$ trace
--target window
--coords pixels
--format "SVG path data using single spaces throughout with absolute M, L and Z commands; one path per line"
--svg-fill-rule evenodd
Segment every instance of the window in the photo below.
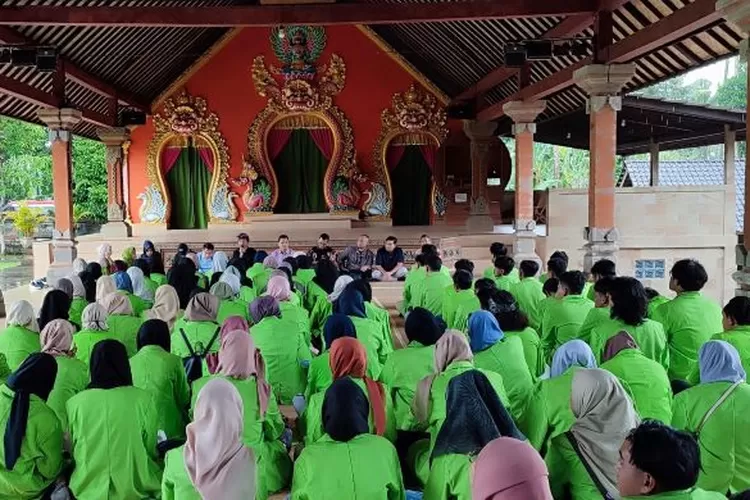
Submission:
M 665 279 L 665 259 L 656 259 L 654 260 L 635 260 L 635 279 Z

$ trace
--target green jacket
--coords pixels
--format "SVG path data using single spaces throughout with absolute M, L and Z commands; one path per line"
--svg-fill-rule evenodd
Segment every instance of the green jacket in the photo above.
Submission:
M 190 391 L 182 361 L 178 356 L 165 351 L 160 346 L 152 345 L 146 345 L 130 360 L 133 381 L 133 385 L 146 391 L 150 395 L 152 407 L 156 409 L 159 429 L 164 431 L 168 438 L 184 438 L 187 421 L 187 411 L 190 400 Z
M 22 442 L 20 456 L 11 472 L 5 468 L 4 446 L 0 446 L 0 497 L 17 500 L 32 500 L 40 497 L 43 491 L 55 481 L 61 471 L 63 463 L 63 433 L 59 420 L 52 409 L 41 399 L 31 394 L 26 433 Z M 9 419 L 12 403 L 15 393 L 4 384 L 0 389 L 0 428 L 4 430 Z
M 257 298 L 257 293 L 256 289 L 246 286 L 241 286 L 239 296 L 239 300 L 240 300 L 248 304 L 253 303 L 251 302 Z
M 519 272 L 517 267 L 514 267 L 508 275 L 512 283 L 516 283 L 520 282 L 520 277 Z M 497 277 L 495 273 L 495 270 L 494 266 L 489 266 L 491 267 L 486 268 L 483 273 L 483 277 L 495 280 Z
M 107 323 L 109 331 L 114 337 L 125 345 L 128 357 L 132 357 L 137 351 L 137 337 L 140 327 L 143 322 L 143 318 L 139 316 L 121 315 L 109 315 L 107 319 Z
M 668 374 L 671 380 L 677 379 L 686 380 L 697 365 L 697 354 L 700 347 L 715 334 L 722 331 L 722 310 L 715 302 L 702 296 L 700 292 L 686 292 L 679 295 L 671 301 L 660 306 L 654 313 L 654 320 L 662 323 L 668 341 L 670 362 Z
M 494 276 L 493 278 L 495 282 L 498 289 L 509 292 L 520 282 L 519 278 L 511 273 L 512 274 L 500 276 Z
M 651 495 L 646 497 L 642 496 L 632 497 L 622 497 L 622 500 L 628 500 L 648 498 L 650 500 L 725 500 L 726 496 L 719 493 L 708 491 L 695 487 L 687 490 L 674 491 Z
M 365 302 L 365 306 L 367 318 L 376 322 L 380 325 L 382 332 L 382 337 L 385 344 L 389 345 L 391 350 L 395 348 L 392 333 L 390 315 L 388 311 L 371 302 Z
M 291 404 L 292 399 L 296 394 L 305 394 L 306 378 L 306 370 L 300 362 L 311 360 L 311 353 L 304 337 L 304 333 L 297 330 L 295 322 L 291 319 L 274 317 L 267 317 L 251 328 L 250 332 L 257 349 L 261 351 L 266 364 L 266 376 L 280 402 L 284 404 Z
M 701 462 L 701 472 L 696 486 L 704 489 L 724 493 L 728 491 L 735 493 L 750 488 L 750 435 L 747 431 L 750 426 L 750 385 L 743 383 L 715 410 L 703 427 L 699 439 Z M 692 432 L 696 431 L 705 414 L 732 384 L 728 382 L 714 382 L 699 385 L 686 390 L 676 395 L 674 399 L 672 427 Z
M 421 288 L 424 280 L 427 274 L 425 267 L 417 267 L 411 269 L 407 274 L 405 279 L 403 293 L 403 301 L 400 310 L 403 313 L 418 305 L 416 301 L 421 293 Z
M 672 420 L 672 388 L 665 369 L 658 363 L 650 359 L 637 349 L 626 349 L 621 351 L 613 358 L 602 364 L 600 368 L 610 371 L 622 382 L 624 386 L 629 387 L 638 413 L 644 419 L 656 419 L 668 425 Z
M 576 338 L 581 340 L 589 344 L 591 343 L 591 336 L 594 329 L 610 320 L 611 316 L 611 307 L 593 307 L 588 313 L 583 323 L 580 328 Z
M 151 398 L 147 392 L 136 387 L 127 386 L 110 389 L 87 389 L 69 400 L 67 406 L 73 455 L 76 465 L 69 482 L 70 489 L 78 500 L 97 500 L 106 498 L 110 500 L 126 500 L 158 496 L 160 492 L 162 471 L 158 462 L 156 443 L 158 428 L 156 410 L 151 404 Z
M 11 371 L 15 371 L 28 356 L 33 353 L 40 352 L 41 348 L 39 334 L 20 326 L 9 326 L 0 333 L 0 351 L 5 357 Z
M 69 430 L 66 406 L 68 400 L 80 392 L 86 389 L 90 381 L 87 365 L 74 357 L 55 356 L 58 369 L 53 389 L 47 400 L 47 404 L 55 413 L 59 419 L 64 433 Z
M 657 362 L 667 371 L 670 366 L 670 354 L 662 325 L 654 320 L 646 319 L 644 323 L 636 326 L 628 325 L 618 319 L 610 319 L 593 330 L 589 344 L 599 364 L 608 340 L 623 330 L 630 334 L 636 342 L 640 349 L 648 358 Z
M 450 285 L 445 289 L 442 305 L 442 311 L 440 314 L 445 322 L 448 329 L 455 329 L 461 331 L 467 326 L 468 314 L 480 309 L 481 305 L 473 289 L 456 291 L 454 286 Z
M 196 380 L 193 384 L 191 412 L 194 410 L 198 395 L 202 387 L 214 378 L 222 378 L 230 382 L 238 391 L 243 401 L 244 421 L 242 440 L 244 444 L 252 448 L 256 456 L 257 470 L 257 490 L 256 499 L 265 499 L 270 495 L 288 486 L 291 479 L 292 467 L 291 460 L 283 444 L 279 439 L 285 428 L 284 423 L 273 393 L 269 399 L 265 415 L 261 418 L 257 393 L 257 383 L 254 376 L 243 380 L 217 375 L 213 375 Z
M 308 313 L 304 308 L 289 301 L 279 302 L 282 318 L 292 321 L 296 324 L 296 329 L 303 334 L 306 342 L 310 346 L 311 337 L 310 318 Z
M 157 273 L 151 273 L 150 278 L 150 279 L 156 283 L 157 287 L 169 283 L 165 274 Z
M 520 337 L 523 347 L 524 357 L 532 377 L 536 382 L 537 377 L 543 373 L 545 368 L 544 360 L 541 351 L 541 341 L 538 334 L 534 329 L 528 327 L 521 331 L 514 331 L 504 332 L 506 337 Z
M 220 304 L 216 322 L 221 326 L 227 318 L 231 316 L 239 316 L 246 320 L 249 320 L 249 314 L 248 303 L 238 298 L 234 299 L 225 299 L 220 301 Z
M 201 495 L 196 490 L 187 472 L 184 462 L 184 445 L 168 451 L 165 457 L 165 467 L 161 487 L 161 500 L 203 500 Z
M 405 492 L 397 453 L 393 445 L 384 438 L 367 434 L 362 434 L 347 442 L 336 442 L 326 435 L 318 442 L 304 449 L 294 465 L 294 476 L 291 496 L 291 500 L 334 500 L 338 499 L 357 500 L 404 500 Z
M 474 354 L 474 366 L 480 369 L 497 373 L 502 376 L 503 384 L 509 399 L 511 413 L 516 421 L 520 420 L 524 414 L 528 403 L 533 394 L 534 380 L 525 361 L 523 343 L 518 336 L 504 338 L 488 348 Z
M 157 290 L 160 285 L 150 277 L 145 277 L 144 275 L 144 287 L 148 290 L 153 294 L 155 294 Z
M 131 304 L 133 311 L 133 316 L 137 316 L 140 317 L 143 312 L 151 307 L 152 304 L 149 303 L 137 296 L 131 293 L 124 291 L 117 292 L 121 294 L 128 298 Z
M 663 304 L 668 303 L 671 299 L 660 295 L 655 297 L 648 302 L 647 311 L 647 316 L 653 320 L 656 309 Z
M 413 341 L 404 348 L 396 350 L 389 355 L 381 373 L 380 379 L 390 389 L 390 393 L 393 400 L 397 429 L 404 431 L 418 430 L 420 425 L 413 416 L 411 405 L 415 395 L 417 385 L 423 378 L 433 373 L 434 369 L 434 360 L 435 346 L 422 346 L 419 342 Z
M 542 380 L 537 384 L 535 392 L 531 400 L 523 419 L 519 423 L 519 427 L 529 440 L 530 444 L 543 454 L 550 440 L 568 431 L 575 421 L 575 417 L 572 412 L 570 401 L 572 390 L 573 375 L 580 367 L 572 367 L 561 375 L 553 378 Z
M 598 490 L 578 455 L 573 448 L 565 434 L 553 438 L 545 458 L 545 462 L 549 472 L 550 489 L 554 498 L 558 499 L 567 498 L 564 493 L 569 492 L 571 498 L 578 500 L 602 500 L 602 495 Z
M 472 500 L 471 483 L 471 467 L 475 457 L 458 454 L 447 454 L 436 458 L 431 465 L 429 477 L 424 490 L 424 499 L 429 500 Z
M 85 308 L 88 304 L 85 298 L 77 297 L 71 301 L 71 305 L 69 311 L 69 321 L 75 325 L 80 330 L 82 326 L 82 313 Z
M 333 375 L 330 366 L 330 352 L 325 352 L 313 358 L 310 364 L 307 375 L 307 383 L 305 393 L 305 398 L 309 400 L 310 396 L 319 392 L 324 392 L 333 382 Z M 368 356 L 367 365 L 367 376 L 376 380 L 375 371 L 378 365 L 377 360 L 373 361 Z
M 355 327 L 357 338 L 365 347 L 367 351 L 368 360 L 375 360 L 372 371 L 375 375 L 374 379 L 379 379 L 383 364 L 386 362 L 388 356 L 393 350 L 393 342 L 391 338 L 385 340 L 382 327 L 379 323 L 368 318 L 364 318 L 349 316 Z
M 546 362 L 551 361 L 552 356 L 557 349 L 566 342 L 577 338 L 578 333 L 590 310 L 594 308 L 594 303 L 581 295 L 570 295 L 559 300 L 549 303 L 545 309 L 541 325 L 541 336 Z
M 422 307 L 428 310 L 437 316 L 442 314 L 443 308 L 443 301 L 446 287 L 452 284 L 452 278 L 440 272 L 427 273 L 420 285 L 418 295 L 415 296 L 412 305 L 414 307 Z
M 514 285 L 510 291 L 515 298 L 521 311 L 528 317 L 530 325 L 535 329 L 538 329 L 541 318 L 539 312 L 539 303 L 544 300 L 545 296 L 543 290 L 543 284 L 533 277 L 521 279 L 518 283 Z
M 190 351 L 183 338 L 180 329 L 183 329 L 194 351 L 198 354 L 207 349 L 211 340 L 216 332 L 220 328 L 217 323 L 208 321 L 189 321 L 182 317 L 175 324 L 172 330 L 171 339 L 171 352 L 184 359 L 190 356 Z M 217 335 L 208 352 L 213 353 L 217 353 L 220 347 L 221 341 L 220 337 Z
M 376 305 L 371 302 L 365 302 L 365 311 L 367 319 L 375 322 L 379 325 L 381 332 L 380 336 L 385 344 L 389 345 L 392 351 L 394 346 L 393 341 L 390 320 L 390 314 L 385 310 Z M 315 304 L 309 318 L 310 330 L 315 337 L 321 337 L 326 322 L 333 313 L 333 305 L 327 298 L 324 300 L 318 300 Z
M 75 357 L 80 360 L 89 368 L 91 353 L 97 342 L 104 340 L 111 339 L 120 341 L 120 338 L 116 337 L 112 331 L 99 331 L 84 329 L 74 335 L 73 340 L 73 344 L 76 349 Z
M 308 312 L 312 312 L 316 305 L 320 301 L 328 302 L 328 295 L 318 284 L 313 281 L 312 280 L 306 289 L 305 294 L 303 301 L 303 306 Z
M 313 279 L 315 278 L 316 274 L 314 269 L 298 269 L 298 270 L 294 277 L 294 281 L 302 285 L 306 288 Z
M 718 333 L 712 336 L 710 340 L 722 340 L 727 342 L 736 348 L 740 356 L 743 368 L 745 369 L 746 373 L 750 373 L 750 325 L 740 325 L 742 326 L 737 326 L 728 331 Z M 698 383 L 698 380 L 694 380 L 693 383 Z M 696 374 L 699 370 L 695 370 Z

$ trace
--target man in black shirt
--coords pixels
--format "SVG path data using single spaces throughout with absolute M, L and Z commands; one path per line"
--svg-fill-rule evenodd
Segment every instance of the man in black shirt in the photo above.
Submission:
M 375 263 L 372 275 L 372 280 L 383 281 L 390 281 L 399 280 L 405 278 L 407 270 L 404 264 L 404 255 L 402 250 L 397 247 L 397 238 L 394 236 L 389 236 L 385 241 L 384 246 L 377 251 Z
M 308 256 L 311 258 L 313 266 L 322 260 L 333 260 L 335 252 L 329 245 L 330 238 L 327 233 L 323 233 L 318 237 L 317 245 L 308 252 Z
M 245 269 L 252 267 L 256 251 L 255 249 L 249 246 L 249 237 L 247 233 L 240 233 L 237 237 L 237 249 L 234 250 L 232 258 L 235 259 L 241 259 L 245 265 Z

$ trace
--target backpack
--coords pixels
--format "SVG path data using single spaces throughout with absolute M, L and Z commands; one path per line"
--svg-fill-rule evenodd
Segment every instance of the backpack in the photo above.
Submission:
M 220 332 L 220 328 L 217 327 L 207 346 L 201 352 L 196 353 L 189 341 L 184 329 L 180 328 L 181 335 L 191 355 L 182 359 L 184 368 L 187 376 L 187 380 L 189 384 L 203 376 L 202 363 L 204 359 L 209 352 Z

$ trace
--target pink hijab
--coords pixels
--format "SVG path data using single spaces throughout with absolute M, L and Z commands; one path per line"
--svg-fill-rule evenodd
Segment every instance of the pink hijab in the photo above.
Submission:
M 545 462 L 536 450 L 526 442 L 507 437 L 500 437 L 490 442 L 483 448 L 474 464 L 472 483 L 472 500 L 553 500 L 548 479 L 549 474 Z
M 256 376 L 256 382 L 260 414 L 262 418 L 265 414 L 272 389 L 264 378 L 265 368 L 263 359 L 259 350 L 256 349 L 252 338 L 246 330 L 235 330 L 223 335 L 219 355 L 218 373 L 224 376 L 241 379 L 246 379 L 252 376 Z
M 249 334 L 249 325 L 245 319 L 240 316 L 230 316 L 224 320 L 220 330 L 219 341 L 223 342 L 228 333 L 237 330 L 243 331 Z M 219 362 L 219 357 L 218 353 L 210 353 L 206 355 L 206 362 L 210 374 L 214 374 L 218 372 Z
M 252 450 L 242 444 L 243 420 L 243 402 L 237 390 L 230 382 L 223 379 L 212 379 L 201 389 L 196 402 L 193 422 L 186 427 L 187 438 L 183 456 L 188 475 L 191 481 L 204 500 L 235 500 L 255 498 L 255 460 Z
M 269 280 L 267 284 L 267 294 L 275 298 L 280 302 L 289 300 L 291 293 L 291 289 L 288 278 L 286 276 L 274 275 Z
M 47 353 L 53 356 L 63 356 L 68 357 L 73 354 L 73 335 L 75 331 L 75 327 L 68 321 L 61 319 L 56 319 L 51 321 L 45 326 L 40 335 L 41 348 L 41 352 Z

